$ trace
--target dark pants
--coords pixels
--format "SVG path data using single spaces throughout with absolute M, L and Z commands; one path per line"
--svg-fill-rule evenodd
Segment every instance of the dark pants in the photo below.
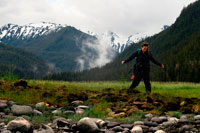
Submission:
M 146 92 L 150 92 L 149 93 L 151 92 L 151 87 L 149 75 L 149 71 L 139 71 L 141 72 L 136 72 L 135 75 L 135 77 L 129 89 L 133 89 L 139 84 L 142 79 L 144 80 L 145 88 L 146 88 Z

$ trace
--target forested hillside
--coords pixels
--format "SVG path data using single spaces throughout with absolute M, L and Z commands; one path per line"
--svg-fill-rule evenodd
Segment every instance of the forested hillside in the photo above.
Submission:
M 42 78 L 43 75 L 47 74 L 48 70 L 48 68 L 44 61 L 35 55 L 31 53 L 25 52 L 24 50 L 0 43 L 0 74 L 2 75 L 7 74 L 11 74 L 16 75 L 22 78 Z
M 3 32 L 7 33 L 2 39 L 0 38 L 1 41 L 9 45 L 15 46 L 24 49 L 29 52 L 33 53 L 43 59 L 50 66 L 51 72 L 52 72 L 75 71 L 80 69 L 80 63 L 76 60 L 80 59 L 83 54 L 88 53 L 88 55 L 91 55 L 90 59 L 96 59 L 98 55 L 97 50 L 96 52 L 92 46 L 88 46 L 89 44 L 93 45 L 92 41 L 97 41 L 97 38 L 88 34 L 85 33 L 73 27 L 69 26 L 64 27 L 60 26 L 55 26 L 55 30 L 48 29 L 49 27 L 44 28 L 45 26 L 50 24 L 42 23 L 43 27 L 35 27 L 27 25 L 23 26 L 13 25 L 9 24 L 4 27 L 3 26 L 0 30 L 0 36 Z M 83 63 L 82 69 L 87 69 L 90 67 L 86 64 L 90 61 L 86 58 L 82 60 L 84 60 L 84 65 Z M 51 24 L 49 25 L 55 25 L 53 24 L 49 23 Z M 22 32 L 23 29 L 27 29 L 23 31 Z M 1 32 L 2 29 L 2 33 Z
M 154 57 L 160 62 L 166 65 L 166 72 L 157 66 L 152 65 L 151 70 L 151 79 L 158 81 L 181 81 L 200 82 L 200 48 L 200 1 L 197 1 L 187 7 L 183 9 L 180 15 L 175 22 L 175 23 L 165 30 L 156 35 L 153 36 L 146 39 L 150 44 L 150 50 Z M 121 65 L 121 60 L 128 58 L 135 50 L 140 47 L 140 43 L 136 44 L 133 44 L 127 48 L 124 52 L 117 56 L 115 60 L 101 68 L 97 68 L 81 72 L 73 73 L 65 72 L 67 73 L 61 73 L 49 75 L 45 77 L 45 79 L 68 80 L 120 80 L 129 79 L 132 71 L 131 69 L 134 63 L 124 64 L 126 65 Z

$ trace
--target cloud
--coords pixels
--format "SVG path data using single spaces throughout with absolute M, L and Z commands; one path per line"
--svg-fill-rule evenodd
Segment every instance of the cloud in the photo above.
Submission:
M 58 23 L 71 25 L 76 27 L 84 31 L 88 30 L 99 33 L 108 30 L 112 31 L 118 34 L 126 37 L 132 34 L 139 32 L 145 32 L 151 30 L 159 31 L 163 25 L 169 25 L 173 23 L 179 15 L 184 6 L 186 6 L 190 3 L 196 1 L 196 0 L 137 0 L 8 0 L 0 0 L 0 12 L 1 20 L 0 25 L 4 25 L 8 23 L 22 24 L 33 23 L 43 21 L 48 21 Z
M 77 69 L 79 71 L 81 71 L 85 69 L 89 69 L 97 67 L 100 67 L 108 63 L 114 58 L 116 53 L 115 53 L 113 49 L 112 49 L 110 44 L 111 40 L 107 38 L 107 39 L 102 37 L 101 39 L 99 36 L 98 40 L 93 41 L 89 40 L 84 41 L 81 49 L 82 53 L 76 60 L 78 64 Z

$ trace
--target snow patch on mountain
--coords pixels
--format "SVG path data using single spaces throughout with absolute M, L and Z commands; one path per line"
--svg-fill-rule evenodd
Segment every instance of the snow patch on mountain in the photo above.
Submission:
M 21 26 L 14 24 L 8 24 L 0 28 L 0 40 L 4 38 L 16 37 L 14 38 L 18 39 L 20 39 L 19 38 L 23 40 L 25 39 L 38 37 L 39 36 L 46 35 L 52 32 L 56 32 L 63 28 L 64 27 L 68 26 L 66 25 L 57 24 L 53 23 L 45 22 L 42 22 L 38 23 L 32 23 L 25 25 Z
M 128 38 L 121 37 L 115 33 L 110 31 L 107 31 L 101 34 L 99 34 L 89 31 L 87 33 L 98 38 L 99 39 L 109 40 L 111 42 L 109 43 L 114 50 L 118 53 L 124 52 L 125 48 L 134 43 L 137 43 L 143 40 L 148 37 L 152 36 L 168 28 L 169 27 L 168 25 L 164 25 L 159 32 L 154 31 L 150 31 L 141 33 L 135 33 L 127 37 Z

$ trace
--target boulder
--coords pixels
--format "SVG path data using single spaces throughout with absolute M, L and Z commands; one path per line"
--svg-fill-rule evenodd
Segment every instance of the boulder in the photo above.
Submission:
M 41 115 L 39 116 L 43 115 L 43 113 L 35 109 L 33 110 L 33 114 L 37 115 Z
M 166 132 L 162 130 L 158 130 L 154 133 L 164 133 Z
M 67 119 L 63 118 L 58 118 L 54 120 L 53 123 L 54 124 L 58 126 L 59 127 L 63 127 L 71 125 L 70 124 Z
M 119 126 L 121 124 L 118 122 L 109 122 L 107 125 L 108 128 L 112 128 L 116 126 Z
M 119 126 L 118 126 L 114 127 L 110 130 L 117 132 L 121 132 L 125 130 L 121 127 Z
M 32 126 L 30 122 L 26 120 L 22 117 L 18 117 L 14 120 L 10 121 L 7 125 L 7 130 L 9 130 L 13 132 L 20 131 L 18 132 L 27 133 L 34 131 L 32 129 Z
M 97 125 L 97 126 L 101 128 L 106 126 L 108 123 L 102 120 L 103 119 L 92 118 L 93 120 Z
M 33 131 L 33 133 L 54 133 L 54 132 L 51 127 L 50 127 L 47 125 L 42 124 L 42 126 L 38 129 Z
M 46 103 L 42 102 L 38 103 L 34 106 L 37 108 L 40 108 L 45 107 Z
M 160 123 L 162 123 L 162 119 L 161 119 L 158 117 L 154 117 L 150 120 L 153 122 L 155 122 L 159 124 Z M 166 118 L 166 120 L 167 120 L 167 119 Z
M 134 124 L 134 126 L 139 125 L 144 125 L 144 122 L 142 121 L 135 121 Z
M 85 109 L 83 110 L 88 109 L 89 109 L 89 106 L 81 105 L 80 105 L 76 108 L 79 109 Z
M 92 118 L 84 117 L 86 118 L 82 118 L 82 119 L 78 121 L 77 125 L 78 129 L 82 132 L 93 133 L 95 133 L 99 131 L 99 129 L 97 125 L 94 121 L 95 120 L 90 119 Z
M 200 115 L 197 115 L 195 116 L 194 117 L 195 120 L 200 120 Z
M 78 101 L 72 101 L 72 103 L 71 104 L 75 106 L 83 105 L 83 101 L 82 101 L 76 100 Z
M 131 131 L 131 133 L 143 133 L 143 129 L 139 126 L 134 126 Z
M 2 133 L 13 133 L 9 130 L 4 130 L 2 131 L 0 132 Z
M 13 105 L 11 108 L 12 113 L 16 115 L 29 115 L 33 113 L 33 109 L 29 106 L 23 105 Z
M 7 101 L 2 101 L 4 100 L 0 101 L 0 111 L 8 107 L 7 103 L 5 102 Z

